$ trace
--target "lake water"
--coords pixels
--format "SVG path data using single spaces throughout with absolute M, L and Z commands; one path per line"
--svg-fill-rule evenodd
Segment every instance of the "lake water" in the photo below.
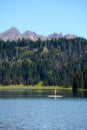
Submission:
M 35 98 L 31 98 L 27 97 L 29 98 L 0 98 L 0 130 L 87 130 L 87 98 L 59 98 L 53 99 L 55 98 L 41 98 L 43 97 Z

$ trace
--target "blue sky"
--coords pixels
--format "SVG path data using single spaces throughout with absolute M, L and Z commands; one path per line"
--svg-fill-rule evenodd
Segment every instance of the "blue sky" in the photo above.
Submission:
M 17 27 L 20 31 L 22 33 L 27 30 L 30 30 L 43 35 L 48 35 L 55 32 L 64 34 L 64 35 L 69 33 L 71 34 L 75 34 L 78 36 L 79 36 L 87 38 L 87 0 L 0 0 L 0 32 L 2 32 L 12 27 L 13 26 Z

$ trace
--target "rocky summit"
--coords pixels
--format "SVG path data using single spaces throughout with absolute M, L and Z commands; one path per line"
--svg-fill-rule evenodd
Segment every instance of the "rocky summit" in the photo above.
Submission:
M 62 33 L 56 33 L 56 32 L 47 36 L 44 36 L 40 34 L 40 35 L 34 32 L 30 31 L 25 31 L 22 35 L 20 32 L 16 27 L 13 27 L 4 32 L 0 33 L 0 39 L 4 41 L 10 40 L 10 41 L 14 40 L 15 41 L 19 39 L 24 39 L 22 38 L 27 39 L 29 39 L 35 41 L 39 39 L 39 38 L 44 41 L 48 39 L 48 40 L 55 39 L 64 38 L 68 39 L 72 39 L 76 37 L 75 35 L 70 34 L 62 35 Z

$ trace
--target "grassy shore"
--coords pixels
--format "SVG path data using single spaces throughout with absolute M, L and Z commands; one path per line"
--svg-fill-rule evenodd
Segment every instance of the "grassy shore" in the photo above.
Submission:
M 55 90 L 66 91 L 72 91 L 72 87 L 64 88 L 66 87 L 60 86 L 46 86 L 38 85 L 34 86 L 24 85 L 10 85 L 4 86 L 0 85 L 0 91 L 4 90 L 2 91 L 8 90 L 9 92 L 9 90 L 13 91 L 11 90 L 15 91 L 13 90 L 19 91 L 23 90 L 27 90 L 31 89 L 29 90 L 33 89 L 31 90 L 35 89 L 40 90 L 38 89 L 45 90 L 53 90 L 57 89 Z M 83 91 L 87 91 L 87 89 L 79 89 L 78 91 L 82 92 Z
M 63 90 L 72 91 L 72 88 L 71 87 L 67 88 L 65 88 L 62 86 L 41 86 L 37 85 L 35 86 L 21 85 L 12 85 L 4 86 L 0 85 L 0 90 L 20 90 L 33 89 L 40 89 L 44 90 L 42 89 L 52 90 L 56 89 L 57 90 Z

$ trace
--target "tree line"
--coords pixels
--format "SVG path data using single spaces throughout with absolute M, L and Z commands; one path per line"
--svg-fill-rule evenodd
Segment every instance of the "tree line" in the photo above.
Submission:
M 0 40 L 0 84 L 4 85 L 15 84 L 35 85 L 42 81 L 44 87 L 45 86 L 52 86 L 52 85 L 68 87 L 72 86 L 74 90 L 78 88 L 83 88 L 87 89 L 87 40 L 83 38 L 77 38 L 71 39 L 59 38 L 58 40 L 56 39 L 49 40 L 43 41 L 42 42 L 40 38 L 38 41 L 33 41 L 24 39 L 16 41 L 4 41 Z

